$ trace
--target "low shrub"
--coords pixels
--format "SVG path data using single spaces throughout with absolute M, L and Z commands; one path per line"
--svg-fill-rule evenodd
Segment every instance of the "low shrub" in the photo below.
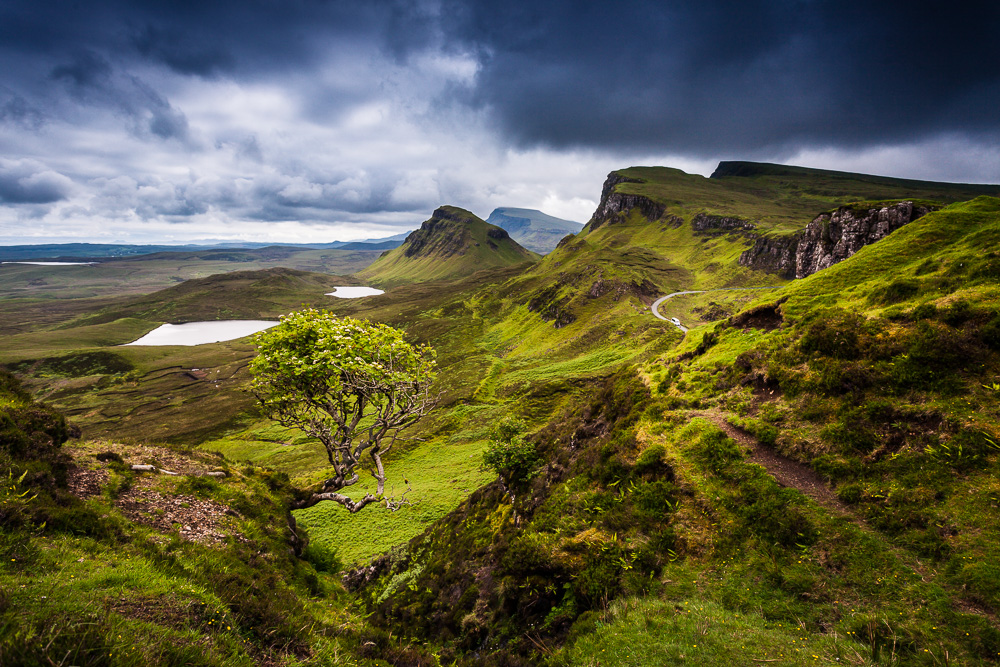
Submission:
M 907 279 L 897 279 L 882 288 L 873 290 L 869 297 L 869 301 L 876 304 L 886 305 L 890 305 L 902 302 L 918 294 L 920 290 L 920 285 L 918 281 Z
M 837 488 L 837 496 L 842 502 L 853 505 L 860 502 L 863 494 L 862 487 L 856 483 L 846 483 L 848 484 L 843 484 Z
M 657 444 L 646 448 L 639 456 L 634 467 L 634 472 L 638 475 L 646 475 L 665 476 L 673 480 L 673 470 L 666 460 L 666 450 L 664 446 Z
M 339 572 L 343 569 L 343 563 L 339 558 L 335 548 L 327 544 L 320 542 L 310 542 L 303 551 L 302 556 L 307 561 L 319 572 L 331 573 L 332 574 Z
M 508 487 L 517 488 L 523 486 L 534 476 L 540 457 L 534 444 L 523 437 L 525 426 L 524 422 L 518 419 L 507 417 L 493 427 L 489 443 L 483 455 L 482 468 L 496 474 Z
M 698 436 L 692 444 L 693 453 L 696 459 L 715 473 L 719 473 L 732 463 L 743 459 L 743 454 L 737 443 L 716 427 Z
M 808 327 L 799 341 L 799 348 L 806 353 L 816 353 L 837 359 L 848 360 L 856 359 L 860 354 L 860 333 L 864 330 L 865 318 L 858 313 L 843 311 L 834 311 L 826 315 Z

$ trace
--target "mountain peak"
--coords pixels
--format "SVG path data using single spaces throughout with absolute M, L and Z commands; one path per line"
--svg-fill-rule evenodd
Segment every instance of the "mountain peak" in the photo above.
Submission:
M 538 255 L 524 248 L 511 238 L 507 231 L 488 223 L 467 210 L 452 206 L 439 206 L 422 226 L 410 234 L 399 248 L 387 252 L 360 275 L 383 284 L 459 278 L 483 269 L 507 266 L 538 259 Z
M 568 235 L 577 233 L 583 228 L 582 223 L 557 218 L 534 209 L 507 207 L 499 207 L 492 212 L 487 220 L 488 223 L 498 226 L 510 233 L 513 239 L 530 250 L 544 254 L 553 250 L 560 241 Z
M 474 223 L 477 221 L 482 222 L 482 220 L 469 211 L 458 207 L 447 205 L 443 205 L 435 209 L 430 220 L 438 219 L 443 220 L 448 220 L 458 222 Z

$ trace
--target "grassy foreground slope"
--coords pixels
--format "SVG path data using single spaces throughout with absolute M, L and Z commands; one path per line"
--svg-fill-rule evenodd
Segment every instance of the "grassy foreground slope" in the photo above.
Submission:
M 364 645 L 379 646 L 382 658 L 393 653 L 385 637 L 367 631 L 342 612 L 342 590 L 333 575 L 338 565 L 331 553 L 310 546 L 296 556 L 300 544 L 290 539 L 286 518 L 290 490 L 285 477 L 251 466 L 236 467 L 216 457 L 157 446 L 126 446 L 113 441 L 67 443 L 73 431 L 59 414 L 32 401 L 7 372 L 0 373 L 0 553 L 0 665 L 248 665 L 275 664 L 378 665 Z M 131 464 L 153 464 L 178 474 L 158 476 L 132 471 Z

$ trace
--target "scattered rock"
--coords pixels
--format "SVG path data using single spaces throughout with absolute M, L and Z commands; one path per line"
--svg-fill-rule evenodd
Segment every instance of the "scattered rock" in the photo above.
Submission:
M 746 231 L 756 229 L 756 224 L 751 221 L 736 217 L 719 216 L 702 213 L 698 213 L 691 220 L 692 229 L 696 232 L 706 233 L 719 232 Z
M 107 482 L 109 478 L 109 473 L 103 469 L 90 469 L 78 466 L 74 466 L 69 469 L 67 477 L 68 490 L 74 495 L 81 499 L 85 499 L 95 496 L 100 495 L 103 487 Z

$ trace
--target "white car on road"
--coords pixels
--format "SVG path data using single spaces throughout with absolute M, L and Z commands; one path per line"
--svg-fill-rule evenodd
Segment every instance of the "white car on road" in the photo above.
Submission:
M 671 317 L 673 318 L 670 318 L 670 321 L 677 326 L 681 326 L 681 323 L 679 319 L 675 317 Z

